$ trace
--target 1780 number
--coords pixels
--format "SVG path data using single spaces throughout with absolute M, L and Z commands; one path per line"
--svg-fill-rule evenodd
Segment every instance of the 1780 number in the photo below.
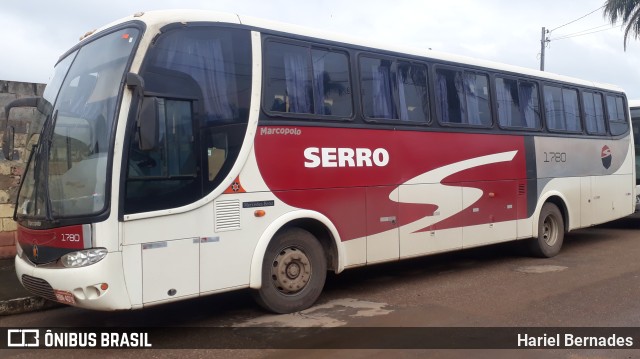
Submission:
M 545 161 L 544 162 L 548 163 L 550 162 L 563 163 L 567 162 L 567 154 L 564 152 L 544 152 L 545 157 Z

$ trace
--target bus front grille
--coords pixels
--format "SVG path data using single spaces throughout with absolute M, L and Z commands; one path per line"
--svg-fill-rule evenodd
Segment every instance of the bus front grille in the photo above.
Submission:
M 45 280 L 27 275 L 22 275 L 22 282 L 25 288 L 32 293 L 52 301 L 57 301 L 56 297 L 50 284 Z

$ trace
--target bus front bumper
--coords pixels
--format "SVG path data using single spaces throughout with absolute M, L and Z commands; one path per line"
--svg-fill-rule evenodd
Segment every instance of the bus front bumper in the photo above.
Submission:
M 120 252 L 110 252 L 101 260 L 94 264 L 77 268 L 69 268 L 46 266 L 36 266 L 23 256 L 17 255 L 15 259 L 15 266 L 18 279 L 27 290 L 37 295 L 53 301 L 83 308 L 108 311 L 112 310 L 131 309 L 131 306 L 124 279 L 122 263 L 122 256 Z

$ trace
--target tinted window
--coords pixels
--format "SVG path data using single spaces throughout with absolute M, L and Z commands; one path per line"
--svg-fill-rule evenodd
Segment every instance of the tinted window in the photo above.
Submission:
M 304 113 L 313 113 L 311 64 L 309 56 L 309 49 L 305 47 L 272 42 L 270 42 L 267 51 L 267 74 L 268 72 L 265 101 L 265 106 L 272 111 L 277 112 Z
M 398 66 L 398 73 L 397 77 L 398 81 L 399 103 L 399 116 L 401 120 L 415 122 L 421 122 L 423 123 L 428 121 L 428 102 L 427 79 L 427 70 L 425 66 L 400 62 Z
M 301 45 L 294 45 L 268 41 L 266 53 L 266 80 L 265 93 L 263 101 L 265 109 L 272 112 L 312 114 L 346 117 L 350 117 L 352 113 L 352 104 L 348 57 L 345 53 L 313 48 Z
M 606 134 L 602 95 L 597 93 L 583 92 L 583 98 L 586 126 L 587 132 L 590 134 Z
M 580 113 L 578 99 L 578 92 L 575 90 L 563 89 L 563 104 L 565 113 L 566 127 L 567 131 L 573 131 L 577 132 L 582 131 L 582 126 L 580 117 Z
M 534 83 L 512 79 L 496 78 L 496 92 L 498 108 L 498 117 L 500 125 L 506 127 L 515 127 L 535 129 L 540 128 L 540 114 L 538 94 L 538 86 Z
M 125 212 L 130 213 L 175 207 L 195 201 L 200 197 L 201 192 L 200 183 L 197 179 L 196 164 L 197 160 L 194 141 L 193 130 L 192 105 L 190 101 L 180 101 L 159 99 L 157 105 L 159 124 L 158 122 L 159 142 L 153 150 L 143 151 L 139 149 L 139 136 L 134 136 L 129 154 L 128 177 L 126 191 Z
M 488 79 L 486 75 L 465 71 L 438 69 L 436 73 L 436 106 L 442 123 L 490 126 L 492 122 L 489 102 Z
M 625 117 L 625 111 L 623 98 L 619 96 L 607 95 L 607 110 L 610 130 L 612 135 L 618 135 L 623 134 L 627 131 L 628 127 Z
M 345 53 L 328 51 L 313 48 L 312 53 L 312 66 L 314 78 L 314 113 L 318 114 L 348 117 L 352 116 L 352 102 L 348 58 Z
M 545 113 L 546 117 L 547 127 L 552 130 L 563 131 L 578 132 L 582 131 L 579 108 L 577 91 L 572 89 L 566 89 L 554 86 L 544 86 Z
M 149 51 L 148 60 L 144 67 L 145 91 L 157 93 L 164 97 L 188 98 L 195 100 L 202 100 L 202 109 L 206 124 L 214 125 L 223 122 L 246 120 L 251 92 L 251 49 L 248 45 L 248 32 L 238 30 L 203 28 L 195 27 L 166 32 Z
M 398 118 L 394 104 L 392 88 L 391 69 L 392 61 L 388 60 L 376 59 L 364 57 L 360 59 L 360 71 L 361 91 L 364 115 L 369 118 L 396 119 Z
M 160 35 L 150 49 L 141 71 L 145 84 L 145 104 L 153 100 L 158 116 L 158 143 L 154 148 L 141 150 L 139 144 L 140 134 L 131 125 L 130 146 L 128 150 L 124 210 L 126 214 L 172 208 L 192 203 L 218 186 L 227 175 L 237 158 L 246 131 L 251 93 L 252 59 L 250 33 L 246 30 L 193 26 L 167 31 Z

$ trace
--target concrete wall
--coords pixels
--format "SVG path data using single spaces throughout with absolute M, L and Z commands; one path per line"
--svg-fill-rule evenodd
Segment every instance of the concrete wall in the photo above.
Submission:
M 14 161 L 5 161 L 4 156 L 0 155 L 0 258 L 9 258 L 15 256 L 15 235 L 16 225 L 12 218 L 15 209 L 14 205 L 18 188 L 28 156 L 28 151 L 26 147 L 27 135 L 30 131 L 31 123 L 35 118 L 36 110 L 32 108 L 15 108 L 10 111 L 9 121 L 15 128 L 15 142 Z M 4 114 L 4 106 L 15 99 L 27 97 L 42 96 L 45 85 L 41 84 L 9 81 L 0 81 L 0 114 Z M 4 133 L 5 123 L 0 123 L 0 138 Z

